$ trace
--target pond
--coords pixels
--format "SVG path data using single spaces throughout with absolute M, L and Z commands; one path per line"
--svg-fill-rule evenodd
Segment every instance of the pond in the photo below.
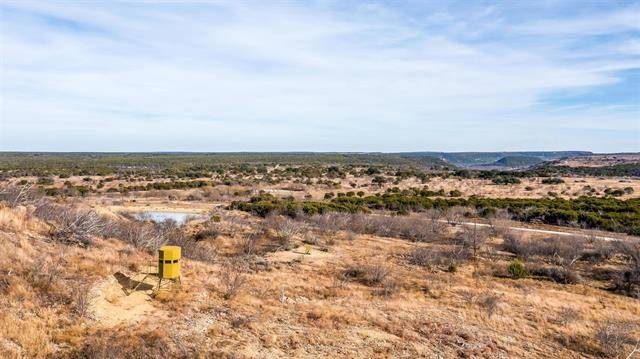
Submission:
M 183 224 L 191 220 L 196 219 L 200 219 L 207 218 L 207 215 L 202 214 L 198 214 L 186 212 L 176 212 L 154 211 L 148 211 L 142 212 L 131 213 L 136 219 L 141 220 L 150 220 L 157 223 L 164 222 L 168 220 L 173 220 L 179 225 Z

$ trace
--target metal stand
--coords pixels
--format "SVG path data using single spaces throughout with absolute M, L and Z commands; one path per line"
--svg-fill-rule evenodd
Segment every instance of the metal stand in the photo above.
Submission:
M 181 278 L 179 277 L 172 279 L 165 278 L 164 280 L 169 281 L 175 284 L 176 282 L 181 285 Z M 159 278 L 158 283 L 156 290 L 156 293 L 160 291 L 162 284 L 163 278 Z
M 151 261 L 147 262 L 147 270 L 145 273 L 145 275 L 142 280 L 138 282 L 138 283 L 135 287 L 128 291 L 124 290 L 127 296 L 136 291 L 145 281 L 149 276 L 158 276 L 158 272 L 157 267 L 156 267 L 154 272 L 151 271 L 153 266 L 156 262 L 154 261 Z

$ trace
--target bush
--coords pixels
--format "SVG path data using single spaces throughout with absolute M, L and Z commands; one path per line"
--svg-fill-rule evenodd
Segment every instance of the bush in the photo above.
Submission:
M 424 247 L 416 246 L 407 254 L 407 260 L 409 264 L 425 267 L 431 269 L 433 266 L 440 265 L 447 263 L 449 259 L 446 254 L 436 250 Z
M 479 306 L 484 309 L 489 319 L 495 314 L 499 307 L 500 301 L 500 297 L 495 294 L 488 294 L 481 297 L 478 301 Z
M 275 232 L 276 238 L 281 249 L 287 250 L 292 249 L 294 237 L 300 235 L 303 231 L 302 223 L 295 221 L 288 217 L 278 216 L 269 216 L 265 221 L 265 226 Z
M 353 264 L 343 271 L 343 277 L 348 278 L 352 278 L 361 283 L 368 286 L 373 286 L 381 284 L 391 272 L 390 268 L 380 263 L 375 263 L 373 264 L 369 264 L 363 265 Z
M 628 296 L 640 298 L 640 291 L 635 288 L 640 288 L 640 269 L 638 268 L 626 269 L 628 270 L 617 271 L 613 279 L 614 286 L 614 290 L 623 290 Z
M 225 263 L 221 268 L 219 276 L 221 284 L 221 290 L 223 298 L 228 300 L 234 298 L 242 289 L 247 282 L 246 269 L 245 270 L 246 264 L 239 260 L 233 260 Z
M 391 297 L 399 291 L 401 287 L 401 283 L 400 283 L 396 280 L 388 278 L 387 278 L 381 283 L 381 288 L 375 291 L 374 294 L 380 296 L 387 298 Z
M 217 222 L 213 221 L 209 221 L 205 223 L 204 228 L 195 233 L 194 238 L 196 241 L 200 241 L 211 238 L 211 239 L 215 239 L 221 234 L 221 230 Z
M 610 322 L 600 323 L 596 329 L 595 334 L 595 339 L 605 356 L 614 357 L 621 355 L 624 351 L 625 346 L 628 344 L 636 344 L 630 333 L 634 330 L 636 325 L 626 322 Z
M 545 178 L 540 182 L 543 184 L 561 184 L 566 182 L 563 179 L 559 178 Z
M 37 217 L 48 222 L 53 225 L 50 233 L 52 238 L 65 243 L 83 245 L 90 245 L 92 236 L 102 236 L 108 233 L 112 226 L 112 222 L 91 210 L 59 205 L 46 201 L 39 204 L 34 213 Z
M 458 235 L 458 241 L 461 246 L 467 250 L 470 251 L 473 258 L 477 258 L 478 253 L 482 248 L 489 237 L 487 231 L 483 228 L 478 228 L 476 224 L 472 226 L 464 226 Z
M 36 184 L 41 185 L 53 185 L 54 183 L 54 182 L 53 178 L 49 177 L 39 177 L 37 180 Z
M 249 202 L 233 201 L 229 208 L 250 212 L 263 216 L 273 213 L 279 213 L 295 217 L 301 212 L 310 215 L 332 212 L 365 213 L 371 210 L 405 211 L 419 212 L 431 209 L 445 210 L 451 208 L 472 208 L 474 213 L 480 213 L 484 215 L 492 215 L 498 209 L 506 209 L 513 219 L 532 223 L 543 223 L 557 225 L 580 226 L 584 228 L 595 228 L 611 231 L 623 232 L 633 235 L 640 235 L 640 198 L 621 200 L 609 197 L 603 198 L 585 196 L 575 199 L 549 198 L 528 199 L 524 198 L 487 198 L 471 197 L 467 199 L 461 198 L 432 198 L 436 196 L 444 196 L 444 190 L 435 192 L 424 189 L 413 188 L 394 193 L 387 193 L 361 197 L 350 197 L 346 196 L 332 199 L 331 202 L 285 202 L 269 195 L 254 196 Z
M 438 221 L 439 217 L 436 211 L 431 211 L 432 216 L 428 218 L 410 218 L 395 216 L 372 216 L 364 214 L 330 213 L 312 216 L 308 220 L 322 231 L 328 233 L 334 233 L 339 230 L 348 230 L 355 233 L 371 234 L 380 236 L 393 237 L 399 237 L 414 241 L 427 242 L 440 238 L 444 235 L 446 225 Z
M 492 179 L 492 183 L 499 185 L 516 184 L 520 184 L 521 182 L 518 178 L 511 176 L 497 176 Z
M 526 259 L 535 255 L 547 257 L 551 258 L 556 264 L 571 267 L 575 262 L 581 258 L 585 252 L 586 241 L 582 238 L 576 237 L 550 237 L 538 240 L 524 239 L 518 235 L 513 233 L 508 233 L 503 242 L 503 249 L 512 253 L 522 259 Z
M 166 243 L 166 241 L 158 227 L 152 223 L 139 221 L 131 219 L 129 220 L 120 221 L 109 227 L 107 236 L 119 239 L 125 242 L 129 243 L 138 248 L 142 248 L 153 252 Z
M 524 278 L 528 276 L 528 272 L 525 267 L 523 263 L 518 260 L 514 260 L 507 266 L 507 271 L 510 277 L 514 279 L 519 279 Z
M 576 272 L 571 269 L 563 267 L 551 266 L 539 266 L 533 268 L 530 270 L 531 274 L 538 276 L 545 277 L 554 281 L 558 283 L 565 284 L 577 284 L 581 282 L 581 278 Z
M 101 330 L 88 336 L 88 339 L 80 350 L 69 357 L 102 359 L 119 358 L 150 358 L 179 356 L 180 352 L 172 348 L 172 341 L 167 333 L 159 329 L 142 331 L 143 330 L 137 330 L 133 332 L 130 328 L 122 328 L 118 329 Z
M 8 207 L 13 207 L 26 204 L 38 198 L 37 193 L 31 190 L 33 185 L 33 184 L 26 182 L 23 184 L 19 184 L 19 186 L 9 186 L 0 188 L 0 201 L 6 202 L 10 206 Z
M 632 267 L 635 267 L 636 269 L 640 269 L 640 240 L 634 240 L 628 239 L 630 240 L 625 240 L 617 241 L 616 245 L 618 249 L 627 259 L 631 263 Z
M 621 189 L 616 189 L 608 188 L 604 190 L 605 195 L 606 194 L 615 197 L 619 197 L 625 194 L 625 191 Z
M 254 235 L 248 235 L 240 238 L 236 245 L 238 253 L 244 255 L 250 256 L 258 253 L 258 241 Z

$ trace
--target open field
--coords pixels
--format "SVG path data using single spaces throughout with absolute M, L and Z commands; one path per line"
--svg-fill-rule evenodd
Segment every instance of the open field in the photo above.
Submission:
M 236 184 L 224 185 L 225 178 L 221 176 L 199 177 L 187 180 L 213 184 L 221 192 L 257 193 L 260 189 L 273 194 L 289 195 L 302 198 L 309 195 L 314 199 L 322 199 L 327 192 L 337 192 L 362 191 L 368 194 L 375 194 L 396 187 L 402 189 L 426 187 L 434 191 L 443 190 L 446 195 L 453 191 L 459 191 L 461 197 L 478 196 L 492 198 L 510 197 L 525 198 L 549 198 L 549 192 L 555 193 L 556 197 L 571 198 L 587 195 L 604 196 L 608 191 L 623 190 L 617 198 L 632 198 L 640 192 L 640 180 L 630 178 L 604 177 L 558 177 L 564 182 L 549 184 L 542 183 L 543 177 L 524 178 L 518 184 L 498 185 L 489 179 L 482 179 L 433 176 L 426 182 L 416 178 L 397 179 L 393 176 L 384 176 L 388 179 L 385 183 L 371 185 L 375 176 L 364 175 L 360 176 L 348 175 L 343 178 L 334 178 L 328 183 L 318 183 L 319 178 L 312 184 L 300 183 L 303 179 L 283 179 L 273 183 L 264 182 L 261 175 L 242 178 L 233 178 Z M 108 177 L 98 176 L 72 176 L 68 178 L 52 178 L 53 183 L 41 186 L 44 190 L 56 188 L 62 192 L 67 187 L 73 186 L 94 189 L 99 193 L 120 192 L 124 189 L 142 187 L 151 186 L 155 183 L 170 183 L 176 180 L 170 177 L 149 179 L 142 178 L 116 179 L 105 182 Z M 16 178 L 6 181 L 13 184 L 23 182 L 38 183 L 38 177 L 29 176 Z M 183 196 L 199 192 L 178 189 L 177 193 Z M 101 188 L 96 187 L 102 182 Z
M 159 358 L 300 359 L 450 359 L 640 359 L 640 0 L 538 1 L 143 0 L 94 1 L 0 0 L 0 359 L 154 359 Z
M 103 174 L 65 175 L 59 167 L 37 175 L 4 170 L 0 198 L 0 298 L 7 307 L 0 314 L 0 357 L 132 358 L 165 356 L 182 357 L 276 358 L 285 357 L 482 357 L 491 358 L 532 357 L 631 357 L 640 340 L 640 296 L 639 181 L 636 177 L 538 176 L 534 173 L 433 170 L 429 166 L 386 164 L 319 164 L 315 165 L 239 163 L 192 172 L 197 165 L 175 162 L 170 170 L 146 165 Z M 157 279 L 151 276 L 131 294 L 127 292 L 155 268 L 156 250 L 165 243 L 183 247 L 182 283 L 154 294 Z M 141 220 L 135 215 L 150 212 L 205 215 L 182 223 Z
M 563 159 L 557 161 L 557 165 L 563 165 L 573 167 L 597 167 L 618 165 L 627 164 L 631 164 L 640 162 L 640 154 L 634 153 L 622 153 L 620 154 L 588 155 Z

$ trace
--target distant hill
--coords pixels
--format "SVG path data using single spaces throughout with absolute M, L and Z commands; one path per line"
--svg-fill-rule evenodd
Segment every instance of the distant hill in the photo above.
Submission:
M 543 175 L 566 175 L 597 176 L 640 177 L 640 153 L 615 153 L 613 154 L 602 154 L 572 157 L 537 164 L 529 169 Z
M 493 166 L 506 167 L 514 168 L 531 166 L 546 161 L 539 157 L 529 156 L 506 156 L 492 163 Z
M 554 161 L 553 165 L 573 167 L 599 167 L 619 165 L 636 164 L 640 164 L 640 153 L 612 153 L 610 154 L 596 154 L 584 156 L 564 158 L 558 161 Z
M 126 171 L 169 172 L 167 173 L 213 171 L 228 165 L 257 164 L 268 165 L 333 165 L 346 164 L 367 166 L 376 165 L 407 166 L 430 170 L 453 170 L 455 166 L 444 160 L 434 156 L 405 157 L 390 153 L 349 153 L 327 152 L 322 153 L 306 152 L 268 152 L 200 153 L 177 152 L 133 153 L 79 153 L 27 152 L 0 152 L 0 179 L 5 174 L 42 176 L 64 174 L 93 175 L 103 175 Z
M 456 166 L 465 167 L 472 167 L 477 166 L 492 165 L 504 158 L 513 158 L 517 157 L 536 158 L 541 161 L 535 162 L 555 160 L 567 157 L 583 156 L 592 154 L 591 152 L 585 151 L 528 151 L 524 152 L 414 152 L 398 153 L 399 156 L 407 158 L 434 157 L 444 160 Z M 512 162 L 516 160 L 508 160 Z

